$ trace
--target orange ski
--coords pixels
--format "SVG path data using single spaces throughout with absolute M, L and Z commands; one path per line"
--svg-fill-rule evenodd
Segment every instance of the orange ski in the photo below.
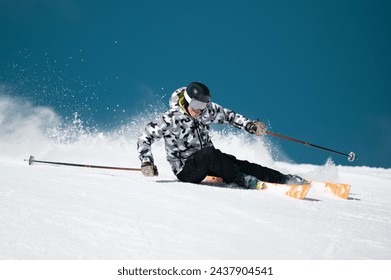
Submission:
M 262 182 L 262 184 L 266 187 L 275 188 L 279 188 L 283 187 L 290 188 L 284 194 L 293 198 L 300 199 L 304 199 L 306 196 L 311 187 L 311 185 L 301 185 L 285 184 L 281 184 L 265 182 Z
M 311 185 L 299 185 L 283 184 L 271 183 L 267 182 L 259 181 L 257 187 L 258 190 L 264 190 L 269 187 L 273 188 L 276 187 L 285 187 L 290 188 L 284 193 L 288 196 L 293 197 L 291 198 L 301 199 L 305 198 L 308 192 L 311 187 Z M 204 182 L 215 183 L 222 183 L 223 181 L 224 180 L 220 177 L 212 176 L 206 176 L 204 180 Z
M 334 195 L 343 199 L 348 199 L 349 194 L 351 186 L 348 184 L 337 183 L 325 182 L 320 182 L 312 181 L 311 184 L 312 186 L 317 187 L 321 187 L 325 188 L 325 190 L 333 194 Z
M 209 176 L 209 175 L 205 177 L 203 181 L 205 182 L 214 183 L 220 183 L 224 182 L 222 178 L 221 177 L 213 176 Z

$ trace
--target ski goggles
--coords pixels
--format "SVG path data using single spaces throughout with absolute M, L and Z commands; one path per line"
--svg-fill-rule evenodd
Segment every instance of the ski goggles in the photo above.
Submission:
M 197 110 L 204 110 L 206 107 L 208 103 L 203 102 L 195 99 L 193 99 L 188 95 L 186 91 L 184 95 L 186 100 L 189 104 L 192 109 Z

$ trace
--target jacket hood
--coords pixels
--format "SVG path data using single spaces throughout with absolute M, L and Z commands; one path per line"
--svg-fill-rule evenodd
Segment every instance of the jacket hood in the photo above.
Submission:
M 182 107 L 181 105 L 184 99 L 184 93 L 186 89 L 186 87 L 181 87 L 174 91 L 171 96 L 169 102 L 170 109 L 173 109 L 178 107 Z

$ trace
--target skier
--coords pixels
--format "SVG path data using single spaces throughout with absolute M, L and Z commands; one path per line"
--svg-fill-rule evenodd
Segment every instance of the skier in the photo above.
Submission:
M 214 147 L 209 134 L 210 123 L 228 124 L 258 136 L 264 135 L 266 131 L 265 123 L 258 121 L 254 121 L 212 102 L 210 92 L 207 86 L 199 82 L 191 82 L 188 86 L 177 89 L 170 98 L 170 109 L 164 113 L 154 121 L 150 122 L 138 139 L 137 148 L 141 162 L 141 173 L 146 176 L 157 176 L 158 172 L 151 150 L 151 145 L 157 140 L 164 138 L 167 159 L 171 166 L 174 173 L 181 182 L 200 183 L 207 176 L 215 176 L 220 177 L 227 183 L 236 183 L 241 187 L 249 189 L 262 188 L 262 184 L 257 184 L 261 181 L 276 183 L 304 184 L 309 182 L 296 175 L 286 175 L 272 169 L 251 162 L 240 160 L 232 155 L 224 153 Z

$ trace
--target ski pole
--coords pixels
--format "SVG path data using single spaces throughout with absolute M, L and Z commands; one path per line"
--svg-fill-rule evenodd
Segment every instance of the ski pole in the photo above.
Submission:
M 79 164 L 71 163 L 57 162 L 47 161 L 35 160 L 33 156 L 29 156 L 31 157 L 27 160 L 26 159 L 23 161 L 28 161 L 30 166 L 31 165 L 34 163 L 40 163 L 57 165 L 72 166 L 76 167 L 95 168 L 106 169 L 117 170 L 136 171 L 141 171 L 141 169 L 139 168 L 130 168 L 122 167 L 102 166 L 97 165 Z
M 281 138 L 298 143 L 308 146 L 331 152 L 337 154 L 341 155 L 346 156 L 348 157 L 348 161 L 353 162 L 356 158 L 356 156 L 354 152 L 353 151 L 348 154 L 340 152 L 327 148 L 323 147 L 313 144 L 300 140 L 282 135 L 280 134 L 268 131 L 266 131 L 266 134 L 277 137 Z

